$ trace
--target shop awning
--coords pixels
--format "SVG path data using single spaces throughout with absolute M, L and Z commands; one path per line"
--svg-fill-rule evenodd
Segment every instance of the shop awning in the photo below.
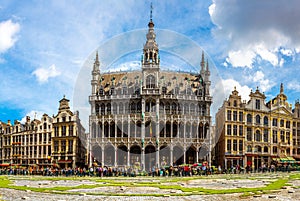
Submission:
M 0 163 L 0 167 L 7 167 L 11 165 L 8 163 L 2 163 L 1 165 Z

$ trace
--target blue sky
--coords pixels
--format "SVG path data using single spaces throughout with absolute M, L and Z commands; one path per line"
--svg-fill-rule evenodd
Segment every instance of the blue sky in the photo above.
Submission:
M 96 0 L 86 1 L 25 1 L 1 0 L 0 6 L 0 120 L 4 121 L 16 119 L 20 120 L 27 115 L 56 114 L 59 100 L 65 95 L 73 103 L 73 96 L 77 77 L 85 62 L 95 50 L 115 36 L 127 32 L 146 28 L 149 20 L 149 13 L 150 1 L 133 0 L 115 1 Z M 300 56 L 300 14 L 298 10 L 300 2 L 296 0 L 259 0 L 243 1 L 229 0 L 225 1 L 219 0 L 161 1 L 153 0 L 153 19 L 156 29 L 164 29 L 174 31 L 187 37 L 195 42 L 204 49 L 214 63 L 222 82 L 227 98 L 235 85 L 243 98 L 247 100 L 251 89 L 255 90 L 257 86 L 266 94 L 268 100 L 278 94 L 280 83 L 284 83 L 286 94 L 290 103 L 300 98 L 300 81 L 298 77 Z M 85 81 L 90 84 L 90 79 Z M 141 52 L 143 44 L 140 44 Z M 220 98 L 216 95 L 215 100 Z

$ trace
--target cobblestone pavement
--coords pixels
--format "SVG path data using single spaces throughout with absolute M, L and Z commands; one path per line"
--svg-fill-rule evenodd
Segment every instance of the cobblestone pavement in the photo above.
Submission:
M 118 200 L 126 201 L 133 200 L 137 201 L 142 200 L 161 201 L 159 200 L 170 201 L 185 201 L 189 200 L 196 201 L 224 201 L 228 200 L 232 201 L 243 200 L 255 200 L 260 201 L 269 200 L 280 200 L 289 201 L 300 200 L 300 189 L 296 188 L 300 186 L 300 180 L 294 180 L 289 182 L 287 186 L 282 189 L 266 194 L 252 195 L 245 197 L 241 197 L 242 193 L 228 194 L 204 195 L 193 195 L 193 193 L 187 196 L 176 196 L 176 193 L 183 193 L 179 190 L 163 189 L 152 187 L 138 187 L 132 186 L 128 187 L 116 186 L 99 187 L 90 189 L 73 189 L 65 192 L 68 193 L 81 193 L 74 195 L 67 194 L 39 193 L 28 191 L 24 191 L 9 189 L 0 189 L 0 200 L 21 200 L 48 201 L 69 200 L 76 201 L 82 200 L 86 201 L 93 200 L 107 200 L 111 201 Z M 185 187 L 201 187 L 209 189 L 230 189 L 243 188 L 264 187 L 276 178 L 276 175 L 271 175 L 260 178 L 259 179 L 256 174 L 256 179 L 250 179 L 251 176 L 247 176 L 243 179 L 226 179 L 218 178 L 198 179 L 186 181 L 181 181 L 176 183 Z M 19 186 L 50 188 L 56 186 L 68 186 L 70 187 L 84 184 L 88 185 L 97 183 L 95 181 L 85 180 L 63 180 L 56 181 L 42 180 L 32 180 L 24 178 L 15 178 L 14 185 Z M 86 195 L 89 193 L 96 193 L 98 192 L 110 193 L 135 194 L 163 194 L 163 197 L 147 196 L 112 196 Z M 138 182 L 146 180 L 148 181 L 157 182 L 162 181 L 157 179 L 142 178 L 140 179 L 126 180 L 129 182 Z M 170 185 L 174 185 L 175 183 L 170 183 Z

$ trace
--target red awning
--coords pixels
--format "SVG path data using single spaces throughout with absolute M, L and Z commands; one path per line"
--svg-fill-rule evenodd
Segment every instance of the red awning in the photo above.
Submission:
M 7 167 L 11 165 L 8 163 L 2 163 L 4 164 L 0 164 L 1 167 Z
M 72 160 L 58 160 L 58 163 L 72 163 Z

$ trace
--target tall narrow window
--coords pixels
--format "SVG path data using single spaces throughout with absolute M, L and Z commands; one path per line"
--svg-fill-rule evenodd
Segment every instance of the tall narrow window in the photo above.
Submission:
M 252 115 L 251 114 L 247 114 L 247 123 L 252 123 Z
M 71 153 L 73 152 L 73 140 L 69 140 L 68 143 L 68 152 Z
M 257 110 L 260 110 L 261 106 L 260 108 L 260 100 L 258 99 L 256 99 L 256 105 L 255 105 Z
M 237 121 L 237 111 L 233 111 L 233 121 Z
M 239 136 L 243 136 L 243 126 L 241 125 L 239 125 Z
M 227 125 L 227 135 L 231 135 L 231 125 Z
M 231 140 L 227 140 L 227 152 L 230 153 L 231 153 Z
M 237 151 L 237 140 L 233 140 L 233 151 Z
M 267 129 L 264 129 L 264 137 L 263 141 L 266 142 L 268 142 L 269 137 L 268 136 L 269 134 Z
M 273 143 L 277 143 L 278 141 L 277 135 L 277 131 L 275 130 L 273 130 L 272 133 Z
M 268 126 L 268 117 L 266 115 L 264 118 L 264 125 L 267 126 Z
M 149 75 L 148 77 L 147 75 L 146 82 L 146 88 L 155 88 L 155 77 L 153 75 Z
M 239 112 L 239 121 L 242 122 L 243 120 L 243 112 Z
M 227 113 L 227 120 L 230 121 L 231 121 L 231 110 L 228 110 Z
M 256 124 L 260 124 L 260 116 L 258 115 L 256 115 Z
M 233 125 L 233 135 L 237 136 L 237 125 Z
M 251 128 L 247 128 L 247 141 L 252 141 L 252 129 Z
M 239 152 L 242 152 L 243 150 L 243 140 L 239 140 Z

